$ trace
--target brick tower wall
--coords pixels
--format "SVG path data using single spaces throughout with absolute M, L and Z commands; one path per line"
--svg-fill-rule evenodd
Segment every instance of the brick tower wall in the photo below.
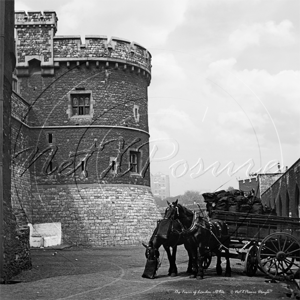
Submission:
M 12 112 L 11 114 L 12 118 L 11 125 L 11 172 L 12 184 L 11 191 L 12 207 L 19 226 L 23 226 L 28 224 L 28 222 L 32 223 L 32 217 L 30 201 L 31 197 L 31 177 L 30 170 L 25 168 L 24 159 L 22 156 L 22 151 L 31 147 L 31 136 L 29 127 L 28 127 L 26 114 L 30 106 L 27 102 L 14 92 L 13 91 L 11 99 Z
M 140 45 L 118 38 L 108 39 L 103 36 L 87 36 L 83 45 L 79 36 L 55 36 L 57 19 L 55 12 L 17 12 L 16 16 L 17 74 L 19 81 L 21 95 L 29 104 L 26 122 L 30 137 L 30 146 L 19 150 L 18 158 L 23 171 L 18 176 L 24 176 L 29 172 L 31 181 L 32 199 L 27 200 L 23 196 L 24 207 L 29 207 L 32 223 L 62 222 L 62 237 L 64 242 L 74 244 L 78 243 L 96 245 L 133 244 L 149 238 L 160 215 L 150 190 L 149 146 L 148 119 L 148 100 L 147 91 L 151 77 L 151 54 Z M 74 102 L 74 98 L 88 99 L 88 113 L 81 114 Z M 133 164 L 131 153 L 136 153 L 138 165 Z

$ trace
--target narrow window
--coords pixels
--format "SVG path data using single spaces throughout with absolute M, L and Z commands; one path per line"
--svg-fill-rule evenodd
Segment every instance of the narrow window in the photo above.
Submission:
M 81 171 L 85 171 L 85 163 L 83 160 L 81 163 Z
M 138 124 L 140 115 L 139 112 L 139 107 L 138 105 L 134 105 L 133 108 L 133 115 L 136 123 L 137 122 Z
M 117 165 L 116 158 L 114 157 L 110 157 L 110 164 L 111 168 L 110 169 L 110 173 L 114 173 L 113 174 L 117 173 Z
M 140 152 L 134 151 L 130 151 L 130 171 L 134 173 L 139 173 L 140 171 Z
M 51 144 L 53 143 L 53 134 L 52 133 L 48 133 L 48 143 Z
M 48 168 L 51 173 L 53 170 L 53 165 L 51 160 L 49 163 L 49 164 Z

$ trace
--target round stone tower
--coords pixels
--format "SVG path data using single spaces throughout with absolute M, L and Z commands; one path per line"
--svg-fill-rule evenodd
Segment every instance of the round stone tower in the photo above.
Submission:
M 151 78 L 151 54 L 137 43 L 118 38 L 108 39 L 104 36 L 86 36 L 84 45 L 79 36 L 55 36 L 57 25 L 56 12 L 46 11 L 42 12 L 15 12 L 16 46 L 16 75 L 18 92 L 23 101 L 27 103 L 27 112 L 19 121 L 19 129 L 15 134 L 14 158 L 18 160 L 18 167 L 13 176 L 22 178 L 26 172 L 30 174 L 30 188 L 31 200 L 25 197 L 21 199 L 29 221 L 33 224 L 47 223 L 60 224 L 63 243 L 96 245 L 135 244 L 148 239 L 152 232 L 156 221 L 161 217 L 154 201 L 150 188 L 149 154 L 148 103 L 147 89 Z M 30 143 L 25 147 L 18 141 L 25 136 Z M 22 191 L 15 193 L 21 195 Z

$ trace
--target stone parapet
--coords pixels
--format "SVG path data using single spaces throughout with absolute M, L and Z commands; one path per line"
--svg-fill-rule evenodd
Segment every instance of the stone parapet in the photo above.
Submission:
M 108 66 L 110 62 L 114 62 L 113 67 L 118 68 L 119 64 L 123 64 L 125 70 L 129 64 L 132 71 L 136 68 L 139 73 L 141 68 L 143 72 L 151 73 L 151 54 L 142 46 L 136 43 L 121 38 L 113 37 L 109 39 L 105 36 L 100 36 L 89 35 L 85 36 L 85 43 L 82 44 L 80 36 L 71 36 L 67 35 L 61 36 L 55 36 L 57 29 L 57 17 L 55 12 L 49 11 L 39 12 L 41 11 L 30 11 L 26 14 L 23 10 L 15 13 L 16 42 L 17 76 L 30 76 L 29 63 L 33 58 L 41 62 L 42 75 L 54 75 L 54 68 L 59 66 L 59 62 L 66 61 L 86 61 L 88 65 L 88 61 L 107 62 Z
M 28 10 L 27 15 L 25 11 L 16 11 L 15 14 L 15 26 L 34 26 L 45 25 L 49 25 L 55 28 L 55 33 L 57 29 L 57 23 L 58 19 L 55 12 L 53 11 L 44 11 L 43 13 L 39 11 L 29 11 Z
M 127 64 L 131 64 L 141 68 L 151 73 L 151 55 L 145 48 L 134 42 L 131 42 L 127 40 L 114 37 L 112 37 L 109 41 L 106 36 L 85 36 L 85 44 L 81 44 L 80 36 L 56 36 L 54 39 L 54 60 L 57 61 L 84 60 L 113 61 Z

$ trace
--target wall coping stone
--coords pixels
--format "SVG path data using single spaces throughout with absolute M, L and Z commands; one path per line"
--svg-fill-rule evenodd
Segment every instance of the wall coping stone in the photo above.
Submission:
M 98 39 L 106 39 L 107 41 L 107 36 L 105 35 L 85 35 L 85 40 L 88 39 L 95 39 L 93 38 Z
M 54 41 L 56 39 L 80 39 L 81 41 L 81 36 L 79 35 L 57 35 L 53 37 Z

